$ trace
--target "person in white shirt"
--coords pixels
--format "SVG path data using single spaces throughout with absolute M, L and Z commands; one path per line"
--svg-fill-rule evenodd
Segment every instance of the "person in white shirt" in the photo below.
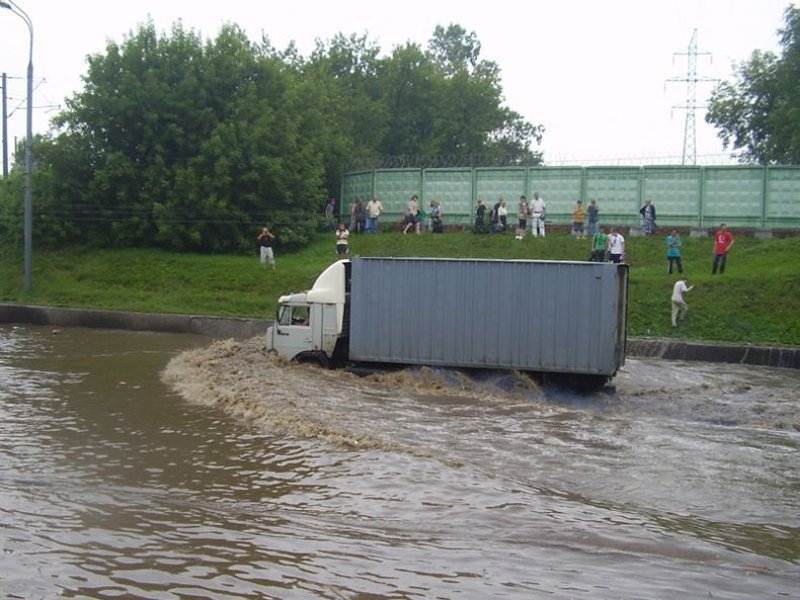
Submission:
M 688 285 L 688 279 L 680 279 L 674 284 L 671 298 L 672 310 L 671 315 L 672 327 L 677 327 L 678 321 L 684 319 L 688 311 L 688 306 L 683 295 L 692 290 L 694 286 Z
M 500 201 L 500 205 L 497 210 L 498 218 L 498 222 L 496 232 L 505 232 L 508 227 L 508 220 L 507 222 L 508 211 L 505 200 L 501 199 Z
M 371 199 L 367 204 L 366 209 L 366 220 L 365 231 L 371 233 L 378 233 L 378 219 L 384 210 L 382 204 L 374 194 Z
M 623 262 L 623 258 L 625 250 L 625 238 L 614 228 L 612 228 L 608 240 L 608 249 L 610 261 L 614 263 L 618 263 Z
M 543 199 L 539 197 L 539 192 L 535 192 L 533 198 L 530 203 L 530 210 L 532 217 L 532 233 L 534 237 L 538 237 L 539 232 L 541 232 L 541 236 L 545 238 L 545 223 L 546 205 Z

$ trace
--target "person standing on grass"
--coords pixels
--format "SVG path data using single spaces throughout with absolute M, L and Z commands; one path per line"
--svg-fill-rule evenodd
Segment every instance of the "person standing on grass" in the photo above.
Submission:
M 652 235 L 656 230 L 656 209 L 651 200 L 648 199 L 639 211 L 643 222 L 643 235 Z
M 688 279 L 682 278 L 677 281 L 674 285 L 671 299 L 672 309 L 671 315 L 672 327 L 677 327 L 678 321 L 684 319 L 688 311 L 688 307 L 684 295 L 693 289 L 694 286 L 688 285 Z
M 326 227 L 331 231 L 335 230 L 335 198 L 330 198 L 324 210 L 325 221 L 326 223 Z
M 530 203 L 530 212 L 532 216 L 532 231 L 533 237 L 538 237 L 540 232 L 542 237 L 545 237 L 545 228 L 546 206 L 544 199 L 540 197 L 538 192 L 534 192 L 534 196 Z
M 600 228 L 592 237 L 592 244 L 590 261 L 600 263 L 605 262 L 606 252 L 608 241 L 608 235 L 605 233 L 604 228 Z
M 475 222 L 474 233 L 481 234 L 485 233 L 485 217 L 487 209 L 485 205 L 482 200 L 478 200 L 478 201 L 475 213 Z
M 266 268 L 268 263 L 274 271 L 275 269 L 275 262 L 273 249 L 272 247 L 275 236 L 269 229 L 266 224 L 257 238 L 260 248 L 260 263 L 262 268 Z
M 430 202 L 431 210 L 430 216 L 432 232 L 441 234 L 443 231 L 443 211 L 440 200 L 435 199 Z
M 520 198 L 518 206 L 518 225 L 515 238 L 518 240 L 524 239 L 529 211 L 529 207 L 525 196 L 523 194 Z
M 367 204 L 366 211 L 366 220 L 365 231 L 375 234 L 378 233 L 378 220 L 384 209 L 382 204 L 377 197 L 378 196 L 373 195 Z
M 497 208 L 497 212 L 499 221 L 498 226 L 498 232 L 503 232 L 507 231 L 508 225 L 508 211 L 505 200 L 501 199 L 499 207 Z
M 599 221 L 599 208 L 595 199 L 592 199 L 587 209 L 588 229 L 587 236 L 592 239 L 598 231 Z
M 725 223 L 721 223 L 719 230 L 715 234 L 714 260 L 713 261 L 712 274 L 724 274 L 728 252 L 734 243 L 735 239 L 728 229 Z
M 366 217 L 366 207 L 362 197 L 358 197 L 351 210 L 351 230 L 357 234 L 363 233 L 365 229 Z
M 403 234 L 407 234 L 408 230 L 413 226 L 416 234 L 420 234 L 420 226 L 419 217 L 420 209 L 418 196 L 415 193 L 411 198 L 408 203 L 406 214 L 407 218 L 406 224 L 403 230 Z
M 576 239 L 581 239 L 585 238 L 584 231 L 584 223 L 586 211 L 581 200 L 577 200 L 573 212 L 573 223 L 572 232 Z
M 349 231 L 344 223 L 340 223 L 335 233 L 336 237 L 336 244 L 335 248 L 337 256 L 342 255 L 349 256 L 349 244 L 348 240 L 349 236 Z
M 677 267 L 679 273 L 683 275 L 684 271 L 681 259 L 681 249 L 682 241 L 679 232 L 675 229 L 666 237 L 668 269 L 669 274 L 673 274 L 673 264 Z
M 490 213 L 490 233 L 496 233 L 499 229 L 499 210 L 503 200 L 501 196 L 496 202 L 493 207 Z
M 616 228 L 612 228 L 608 240 L 608 250 L 610 263 L 619 263 L 624 262 L 625 244 L 625 238 L 618 232 Z

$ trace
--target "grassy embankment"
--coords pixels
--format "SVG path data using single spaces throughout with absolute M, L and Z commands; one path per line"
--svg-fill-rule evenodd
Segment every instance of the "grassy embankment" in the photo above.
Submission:
M 309 288 L 320 271 L 335 259 L 333 234 L 318 236 L 313 244 L 302 252 L 286 253 L 277 248 L 277 271 L 261 270 L 256 256 L 178 254 L 154 250 L 35 250 L 33 260 L 33 292 L 23 294 L 21 251 L 0 247 L 0 301 L 55 306 L 269 318 L 274 316 L 278 295 Z M 689 278 L 696 287 L 688 296 L 690 311 L 688 320 L 674 331 L 669 322 L 671 288 L 676 277 L 667 275 L 664 240 L 662 233 L 651 237 L 628 237 L 627 250 L 630 266 L 629 335 L 712 341 L 800 346 L 800 238 L 759 240 L 739 233 L 725 275 L 711 276 L 712 239 L 684 237 L 683 256 Z M 467 233 L 407 235 L 387 231 L 375 236 L 351 236 L 352 252 L 366 256 L 430 256 L 585 260 L 589 253 L 589 240 L 576 240 L 563 232 L 553 232 L 546 238 L 515 240 L 513 234 L 477 236 Z

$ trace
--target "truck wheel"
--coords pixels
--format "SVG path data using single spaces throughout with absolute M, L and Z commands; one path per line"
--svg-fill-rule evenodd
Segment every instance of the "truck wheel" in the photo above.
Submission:
M 325 369 L 330 369 L 330 364 L 329 360 L 327 356 L 324 352 L 321 352 L 317 354 L 317 359 L 320 366 Z

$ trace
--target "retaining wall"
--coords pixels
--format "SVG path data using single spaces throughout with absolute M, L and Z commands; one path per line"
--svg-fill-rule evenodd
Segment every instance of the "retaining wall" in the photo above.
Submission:
M 186 333 L 207 335 L 216 338 L 247 338 L 265 334 L 267 327 L 272 321 L 259 319 L 131 312 L 89 309 L 58 308 L 12 304 L 0 304 L 0 323 L 21 323 L 58 326 L 73 326 L 173 333 Z
M 0 304 L 0 323 L 19 323 L 68 327 L 72 326 L 172 333 L 185 333 L 206 335 L 215 338 L 249 338 L 265 334 L 272 321 L 267 319 L 259 319 L 131 312 L 89 309 L 58 308 L 12 304 Z M 628 338 L 626 347 L 628 356 L 675 360 L 734 363 L 775 367 L 800 369 L 800 348 L 685 342 L 675 340 Z
M 779 347 L 685 342 L 665 340 L 633 339 L 629 338 L 627 342 L 627 355 L 633 356 L 674 360 L 718 362 L 800 369 L 800 348 L 792 347 Z

